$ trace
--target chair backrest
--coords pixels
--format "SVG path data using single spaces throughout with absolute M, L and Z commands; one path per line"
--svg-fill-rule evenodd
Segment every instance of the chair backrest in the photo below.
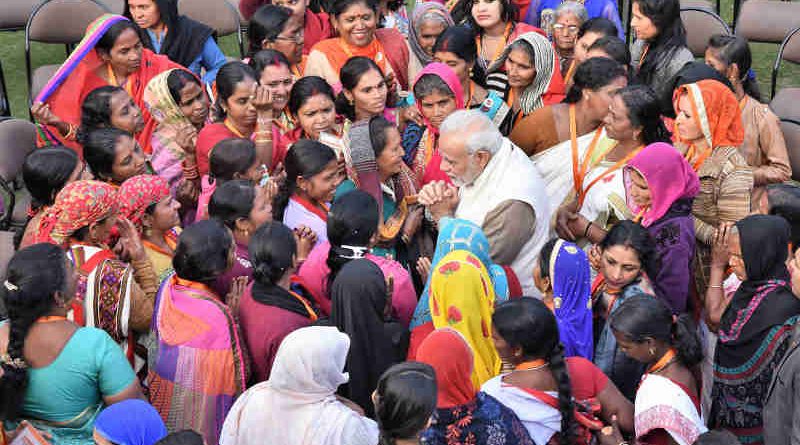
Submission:
M 99 0 L 111 13 L 122 15 L 124 11 L 124 0 Z
M 229 3 L 223 0 L 180 0 L 178 3 L 179 14 L 185 15 L 214 29 L 216 33 L 219 37 L 241 32 L 240 16 L 237 10 Z
M 109 12 L 106 7 L 94 0 L 46 0 L 37 6 L 31 15 L 26 26 L 26 49 L 30 47 L 28 43 L 32 41 L 45 43 L 74 44 L 80 41 L 83 37 L 89 24 L 101 15 Z
M 0 179 L 4 180 L 8 182 L 16 178 L 20 173 L 24 160 L 28 153 L 34 150 L 36 146 L 36 128 L 34 124 L 26 120 L 18 119 L 8 119 L 0 121 Z
M 783 120 L 782 118 L 780 125 L 785 141 L 792 171 L 792 178 L 796 181 L 800 181 L 800 122 L 792 120 Z
M 687 44 L 692 53 L 696 57 L 703 57 L 710 37 L 716 34 L 732 34 L 729 28 L 722 18 L 710 10 L 704 8 L 694 7 L 682 7 L 680 12 L 681 18 L 685 27 L 687 36 Z
M 24 29 L 33 8 L 38 4 L 38 0 L 3 0 L 0 15 L 0 30 L 19 30 Z
M 773 67 L 771 75 L 771 97 L 775 97 L 780 69 L 783 60 L 785 60 L 793 63 L 800 64 L 800 27 L 797 27 L 788 33 L 779 47 Z
M 752 42 L 778 43 L 782 42 L 787 33 L 796 27 L 800 18 L 800 2 L 790 2 L 770 0 L 748 0 L 743 3 L 736 27 L 736 34 L 741 36 Z

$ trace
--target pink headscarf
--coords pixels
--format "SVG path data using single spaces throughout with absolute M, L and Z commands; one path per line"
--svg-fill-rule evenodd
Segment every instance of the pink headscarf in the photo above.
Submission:
M 638 214 L 643 210 L 633 202 L 630 193 L 630 171 L 635 170 L 643 176 L 649 187 L 651 199 L 651 205 L 643 212 L 641 223 L 644 227 L 648 227 L 665 215 L 674 202 L 680 199 L 695 197 L 699 191 L 699 179 L 689 163 L 685 159 L 674 147 L 666 143 L 659 142 L 648 145 L 629 161 L 624 171 L 628 206 L 634 214 Z
M 457 76 L 447 64 L 435 62 L 429 64 L 419 72 L 414 82 L 414 86 L 424 75 L 434 75 L 443 80 L 450 90 L 454 93 L 456 104 L 456 109 L 464 109 L 464 98 L 463 90 Z M 421 115 L 423 115 L 424 122 L 428 129 L 438 135 L 438 129 L 433 127 L 430 123 L 428 119 L 424 117 L 421 104 L 418 99 L 416 103 Z

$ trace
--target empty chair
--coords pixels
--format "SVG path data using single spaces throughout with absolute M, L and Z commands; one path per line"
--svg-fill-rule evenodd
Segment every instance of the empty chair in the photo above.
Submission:
M 0 122 L 0 186 L 5 204 L 0 222 L 0 230 L 6 230 L 13 223 L 17 225 L 24 222 L 25 212 L 16 212 L 18 218 L 23 219 L 14 221 L 13 217 L 17 203 L 13 182 L 19 176 L 25 157 L 36 147 L 36 130 L 35 125 L 28 121 L 19 119 L 5 119 Z
M 214 29 L 217 37 L 236 34 L 241 56 L 245 56 L 243 47 L 241 17 L 237 8 L 230 2 L 226 0 L 179 0 L 178 5 L 179 14 L 185 15 Z
M 32 10 L 40 2 L 37 0 L 3 0 L 0 10 L 0 30 L 5 31 L 12 31 L 24 29 Z
M 701 7 L 682 7 L 680 12 L 682 20 L 686 30 L 687 38 L 687 46 L 695 57 L 703 57 L 710 37 L 716 34 L 731 34 L 730 29 L 722 18 L 709 9 Z
M 37 6 L 29 18 L 25 28 L 25 52 L 26 72 L 28 84 L 29 104 L 36 95 L 32 92 L 38 92 L 46 83 L 60 65 L 47 65 L 39 67 L 33 72 L 31 57 L 31 42 L 72 45 L 78 43 L 83 37 L 89 24 L 101 15 L 108 12 L 105 6 L 94 0 L 46 0 Z
M 735 24 L 735 33 L 752 42 L 759 42 L 780 44 L 791 30 L 798 26 L 798 19 L 800 15 L 800 2 L 790 2 L 770 0 L 747 0 L 742 6 L 741 11 Z

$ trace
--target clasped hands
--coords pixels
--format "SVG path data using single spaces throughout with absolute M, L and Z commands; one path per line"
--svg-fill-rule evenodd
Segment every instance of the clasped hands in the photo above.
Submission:
M 418 202 L 428 208 L 429 211 L 434 220 L 438 222 L 442 217 L 453 216 L 459 203 L 458 188 L 443 181 L 434 181 L 422 187 L 418 195 Z

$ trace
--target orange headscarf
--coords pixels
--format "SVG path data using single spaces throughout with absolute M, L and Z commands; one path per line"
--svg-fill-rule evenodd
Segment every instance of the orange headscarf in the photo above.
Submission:
M 676 91 L 673 98 L 673 103 L 677 115 L 678 111 L 678 101 L 686 93 L 692 105 L 692 113 L 696 123 L 701 129 L 710 150 L 716 147 L 729 146 L 739 147 L 744 139 L 744 129 L 737 99 L 729 88 L 716 80 L 708 79 L 680 86 Z M 694 162 L 700 155 L 687 153 L 690 162 Z M 674 136 L 678 142 L 690 143 L 681 139 L 677 130 Z

